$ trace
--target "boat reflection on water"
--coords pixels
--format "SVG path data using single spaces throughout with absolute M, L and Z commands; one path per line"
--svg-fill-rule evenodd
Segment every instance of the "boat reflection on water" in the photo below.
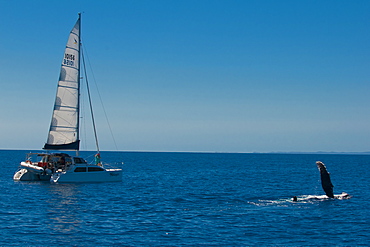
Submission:
M 70 233 L 81 230 L 81 224 L 83 221 L 81 215 L 81 204 L 79 196 L 80 192 L 79 187 L 82 185 L 76 184 L 60 184 L 57 186 L 49 185 L 50 190 L 50 194 L 45 201 L 49 206 L 46 211 L 46 214 L 48 218 L 47 224 L 50 229 L 50 233 L 58 235 L 61 237 L 70 238 L 70 235 L 64 235 Z

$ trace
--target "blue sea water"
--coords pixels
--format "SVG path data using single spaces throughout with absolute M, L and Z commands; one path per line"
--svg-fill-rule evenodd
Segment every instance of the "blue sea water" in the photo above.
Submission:
M 1 150 L 0 155 L 2 166 L 0 173 L 0 246 L 246 246 L 251 245 L 276 246 L 368 246 L 370 242 L 369 222 L 370 214 L 369 199 L 370 155 L 298 154 L 247 154 L 215 153 L 156 153 L 134 152 L 102 152 L 102 160 L 113 165 L 123 168 L 123 181 L 116 183 L 52 184 L 45 182 L 14 182 L 12 177 L 18 166 L 25 156 L 25 151 L 15 151 Z M 308 195 L 323 195 L 319 173 L 315 163 L 319 160 L 325 163 L 331 176 L 335 194 L 346 192 L 354 196 L 347 200 L 328 199 L 324 200 L 306 199 Z M 291 202 L 292 196 L 298 196 L 299 202 Z M 90 156 L 91 152 L 82 152 L 82 156 Z

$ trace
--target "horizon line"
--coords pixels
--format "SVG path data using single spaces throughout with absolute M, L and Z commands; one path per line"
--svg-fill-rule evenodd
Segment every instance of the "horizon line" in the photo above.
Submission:
M 228 154 L 226 153 L 233 154 L 370 154 L 370 151 L 275 151 L 261 152 L 255 151 L 251 152 L 233 151 L 178 151 L 158 150 L 100 150 L 100 152 L 123 152 L 130 153 L 128 152 L 145 153 L 218 153 L 223 154 L 221 153 Z M 0 148 L 0 151 L 27 151 L 25 150 L 33 151 L 37 151 L 46 152 L 46 150 L 38 149 L 28 149 Z M 81 152 L 96 152 L 96 150 L 78 150 Z M 75 152 L 75 150 L 60 150 L 60 152 Z

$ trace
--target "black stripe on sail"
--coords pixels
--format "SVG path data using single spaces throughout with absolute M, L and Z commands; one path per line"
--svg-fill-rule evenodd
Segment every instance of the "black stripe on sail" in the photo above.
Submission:
M 79 150 L 79 148 L 80 140 L 76 140 L 78 141 L 66 144 L 48 144 L 46 143 L 43 148 L 45 150 Z

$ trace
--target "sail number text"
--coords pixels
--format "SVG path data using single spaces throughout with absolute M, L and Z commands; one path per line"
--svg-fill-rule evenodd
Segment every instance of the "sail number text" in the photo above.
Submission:
M 66 52 L 64 59 L 63 60 L 63 65 L 72 66 L 74 66 L 75 55 L 71 54 L 67 54 Z

